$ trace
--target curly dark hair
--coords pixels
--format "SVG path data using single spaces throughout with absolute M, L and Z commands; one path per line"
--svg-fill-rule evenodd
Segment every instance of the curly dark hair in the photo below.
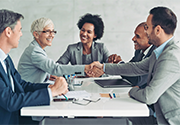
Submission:
M 104 24 L 101 18 L 100 19 L 100 15 L 93 15 L 89 13 L 86 14 L 80 18 L 77 24 L 78 27 L 81 31 L 82 26 L 86 23 L 90 23 L 94 25 L 94 30 L 95 34 L 97 37 L 92 40 L 96 41 L 97 39 L 101 39 L 103 35 L 104 31 Z

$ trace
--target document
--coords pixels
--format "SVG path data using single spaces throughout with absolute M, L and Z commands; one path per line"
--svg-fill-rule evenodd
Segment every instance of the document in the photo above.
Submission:
M 82 91 L 69 91 L 64 95 L 68 98 L 90 98 L 91 94 L 92 93 L 88 93 L 88 92 L 84 90 Z M 65 97 L 63 96 L 57 96 L 56 98 L 62 99 Z

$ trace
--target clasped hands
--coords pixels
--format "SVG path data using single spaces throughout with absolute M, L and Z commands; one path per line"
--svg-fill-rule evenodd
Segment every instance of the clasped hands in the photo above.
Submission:
M 55 79 L 55 83 L 52 85 L 47 86 L 51 89 L 52 95 L 53 97 L 59 95 L 66 94 L 68 91 L 68 85 L 66 81 L 63 77 L 56 77 Z M 85 65 L 85 67 L 84 71 L 88 77 L 99 77 L 103 75 L 104 73 L 103 69 L 104 65 L 105 64 L 102 64 L 98 61 L 96 61 L 88 65 Z M 53 77 L 52 75 L 51 77 Z
M 60 95 L 65 94 L 68 92 L 68 84 L 65 79 L 64 77 L 56 77 L 55 79 L 55 83 L 52 85 L 47 86 L 51 89 L 52 95 L 53 97 L 56 96 Z M 102 64 L 97 61 L 98 62 L 94 62 L 89 65 L 85 65 L 85 67 L 84 71 L 88 77 L 98 77 L 104 74 L 103 69 L 103 65 L 105 64 Z M 51 77 L 53 77 L 52 75 Z
M 85 72 L 88 77 L 99 77 L 104 74 L 103 67 L 104 64 L 99 63 L 101 62 L 96 61 L 90 64 L 91 65 L 86 65 L 85 68 Z M 121 57 L 116 54 L 113 54 L 109 56 L 108 59 L 108 63 L 120 63 L 118 62 L 122 61 Z
M 86 74 L 87 77 L 99 77 L 103 75 L 104 73 L 103 68 L 104 64 L 99 63 L 101 62 L 96 61 L 94 62 L 89 65 L 85 65 L 85 70 L 84 70 Z

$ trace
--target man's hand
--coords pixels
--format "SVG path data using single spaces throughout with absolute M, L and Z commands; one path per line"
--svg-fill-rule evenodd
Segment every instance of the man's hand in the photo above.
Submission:
M 68 91 L 68 85 L 65 79 L 66 78 L 61 77 L 57 77 L 55 82 L 54 85 L 50 85 L 49 87 L 51 90 L 53 98 L 55 96 L 57 96 L 62 94 L 66 94 Z
M 91 71 L 93 72 L 93 77 L 99 77 L 103 75 L 104 73 L 103 69 L 97 68 L 99 67 L 94 66 Z
M 139 88 L 139 86 L 133 86 L 133 88 Z
M 103 64 L 102 64 L 97 61 L 98 62 L 94 62 L 89 65 L 86 65 L 85 68 L 85 72 L 88 77 L 99 77 L 104 74 L 103 69 Z
M 108 59 L 108 63 L 118 63 L 118 62 L 122 61 L 121 57 L 116 54 L 113 54 L 109 56 Z
M 94 62 L 90 64 L 90 67 L 91 69 L 95 66 L 100 69 L 103 70 L 103 68 L 104 64 L 102 64 L 98 61 L 94 61 Z

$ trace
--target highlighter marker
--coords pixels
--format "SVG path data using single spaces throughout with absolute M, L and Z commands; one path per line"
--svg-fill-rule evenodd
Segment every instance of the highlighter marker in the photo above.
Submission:
M 116 97 L 116 96 L 114 92 L 113 95 L 115 99 Z
M 68 99 L 63 93 L 62 95 L 66 98 L 64 99 L 68 100 Z
M 112 97 L 110 93 L 109 94 L 109 95 L 112 100 Z

